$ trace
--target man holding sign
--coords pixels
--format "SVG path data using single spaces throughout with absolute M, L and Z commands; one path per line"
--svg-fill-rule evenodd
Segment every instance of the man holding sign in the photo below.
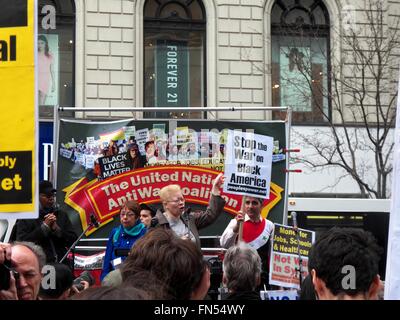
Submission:
M 274 224 L 261 216 L 261 212 L 263 200 L 259 198 L 248 196 L 243 196 L 243 206 L 242 204 L 243 212 L 239 211 L 235 218 L 231 220 L 231 221 L 223 233 L 220 239 L 220 245 L 225 248 L 228 248 L 234 245 L 240 238 L 250 246 L 257 250 L 262 260 L 262 274 L 261 272 L 262 283 L 267 283 L 269 266 L 270 239 L 274 229 Z M 239 235 L 240 225 L 243 222 L 242 235 Z
M 267 284 L 269 265 L 270 237 L 274 229 L 274 224 L 270 221 L 263 218 L 261 214 L 263 199 L 269 199 L 272 164 L 273 137 L 247 132 L 228 130 L 227 139 L 227 151 L 225 161 L 225 173 L 224 192 L 243 195 L 242 208 L 233 220 L 229 224 L 221 237 L 220 242 L 222 247 L 228 248 L 234 245 L 237 240 L 245 242 L 258 251 L 262 261 L 262 272 L 261 277 L 263 283 Z

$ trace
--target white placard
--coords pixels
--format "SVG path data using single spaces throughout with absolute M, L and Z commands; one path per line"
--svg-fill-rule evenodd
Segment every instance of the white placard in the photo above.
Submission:
M 256 134 L 249 132 L 245 132 L 229 130 L 225 150 L 225 181 L 223 190 L 228 193 L 235 194 L 252 196 L 260 198 L 269 198 L 271 176 L 272 162 L 273 138 L 268 136 Z

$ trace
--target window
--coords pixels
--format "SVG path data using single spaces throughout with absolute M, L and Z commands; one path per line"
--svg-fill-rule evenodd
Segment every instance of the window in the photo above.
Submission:
M 54 105 L 67 106 L 74 106 L 74 59 L 75 37 L 75 5 L 73 0 L 40 0 L 38 10 L 38 31 L 37 48 L 38 88 L 39 116 L 42 118 L 53 117 Z
M 200 0 L 147 0 L 144 7 L 144 107 L 174 108 L 181 107 L 206 107 L 205 60 L 205 37 L 206 25 L 205 10 L 203 4 Z M 164 118 L 202 118 L 202 112 L 193 112 L 189 113 L 168 111 L 169 112 L 145 112 L 144 117 L 151 118 L 155 117 Z
M 321 0 L 277 0 L 273 6 L 271 15 L 272 61 L 271 67 L 272 77 L 272 105 L 277 106 L 290 106 L 293 111 L 292 123 L 297 124 L 314 123 L 324 123 L 331 117 L 330 108 L 330 87 L 328 74 L 330 69 L 329 49 L 329 16 L 326 8 Z M 285 113 L 279 112 L 273 112 L 273 119 L 283 119 Z

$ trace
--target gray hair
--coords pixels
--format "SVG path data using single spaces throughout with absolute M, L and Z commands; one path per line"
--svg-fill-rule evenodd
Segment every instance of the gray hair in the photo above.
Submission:
M 46 255 L 41 246 L 37 245 L 36 244 L 32 242 L 22 241 L 16 241 L 11 244 L 12 246 L 13 247 L 18 245 L 26 247 L 32 251 L 38 260 L 39 266 L 39 270 L 42 270 L 43 267 L 46 263 Z
M 261 273 L 261 259 L 257 251 L 253 248 L 242 242 L 239 243 L 239 244 L 229 248 L 225 254 L 223 262 L 223 269 L 224 277 L 226 281 L 226 285 L 230 291 L 238 292 L 241 291 L 252 291 L 256 289 Z
M 243 201 L 244 203 L 247 199 L 248 198 L 250 197 L 255 199 L 256 200 L 261 204 L 263 204 L 264 200 L 263 198 L 254 197 L 250 196 L 243 196 Z

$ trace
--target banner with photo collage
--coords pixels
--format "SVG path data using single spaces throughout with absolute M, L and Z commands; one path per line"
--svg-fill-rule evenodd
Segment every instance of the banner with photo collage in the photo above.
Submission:
M 163 187 L 170 184 L 180 184 L 187 204 L 194 210 L 205 210 L 208 204 L 213 180 L 224 168 L 228 128 L 265 135 L 273 138 L 272 170 L 269 199 L 264 199 L 262 215 L 275 222 L 282 223 L 283 218 L 286 176 L 285 175 L 286 159 L 283 151 L 286 146 L 285 123 L 279 122 L 192 121 L 188 120 L 182 121 L 127 120 L 96 123 L 67 120 L 60 120 L 57 166 L 57 201 L 69 215 L 78 232 L 84 230 L 89 224 L 91 214 L 95 215 L 101 226 L 97 229 L 90 228 L 86 234 L 88 236 L 95 232 L 96 237 L 108 236 L 110 229 L 120 222 L 113 218 L 118 214 L 121 204 L 128 200 L 134 200 L 160 208 L 159 190 Z M 213 225 L 202 230 L 202 235 L 220 235 L 232 217 L 240 210 L 242 196 L 223 192 L 226 203 L 223 213 Z

